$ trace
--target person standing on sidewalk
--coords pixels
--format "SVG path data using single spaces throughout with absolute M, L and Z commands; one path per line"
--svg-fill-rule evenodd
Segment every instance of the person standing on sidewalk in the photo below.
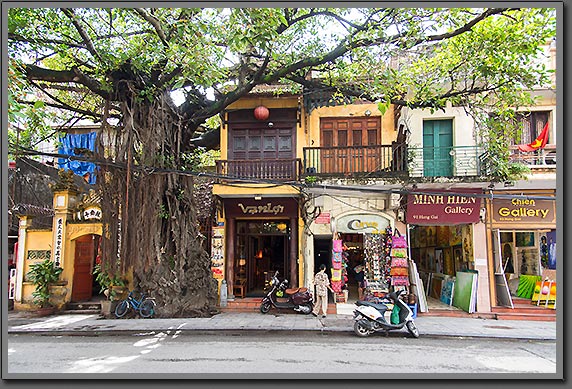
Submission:
M 326 264 L 322 264 L 319 271 L 314 278 L 314 284 L 316 287 L 316 300 L 312 314 L 317 317 L 321 309 L 322 312 L 322 317 L 325 318 L 327 313 L 328 298 L 327 293 L 328 289 L 333 292 L 333 290 L 330 285 L 330 282 L 328 276 L 325 272 L 326 268 Z
M 365 278 L 365 274 L 364 272 L 365 268 L 363 264 L 359 264 L 354 268 L 355 278 L 356 281 L 358 286 L 358 300 L 363 300 L 365 288 L 366 287 Z

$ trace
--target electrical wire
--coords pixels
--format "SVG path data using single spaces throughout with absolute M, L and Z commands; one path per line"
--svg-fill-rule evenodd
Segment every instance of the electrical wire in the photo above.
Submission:
M 404 188 L 388 188 L 368 186 L 364 186 L 320 184 L 309 184 L 297 181 L 285 181 L 265 179 L 247 178 L 216 173 L 201 172 L 136 165 L 131 167 L 132 170 L 146 173 L 147 174 L 176 174 L 199 177 L 204 177 L 226 181 L 219 184 L 231 186 L 250 184 L 254 184 L 258 185 L 263 184 L 270 185 L 269 188 L 285 186 L 290 186 L 301 190 L 323 189 L 324 191 L 329 190 L 338 190 L 346 192 L 355 192 L 385 194 L 414 195 L 454 195 L 459 197 L 493 199 L 551 200 L 555 201 L 557 197 L 549 195 L 536 195 L 492 193 L 484 193 L 456 192 L 449 190 L 429 189 L 419 190 L 414 188 L 410 189 Z M 94 163 L 97 165 L 114 167 L 120 169 L 127 169 L 127 164 L 107 160 L 103 160 L 92 157 L 55 153 L 42 152 L 21 147 L 16 147 L 21 155 L 47 156 Z

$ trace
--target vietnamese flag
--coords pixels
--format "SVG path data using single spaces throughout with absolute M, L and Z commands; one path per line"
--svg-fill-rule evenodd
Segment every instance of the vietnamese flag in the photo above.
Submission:
M 528 152 L 536 150 L 542 148 L 544 148 L 548 140 L 548 120 L 546 124 L 545 124 L 544 128 L 540 134 L 532 143 L 528 144 L 522 144 L 517 146 L 520 151 L 524 152 Z

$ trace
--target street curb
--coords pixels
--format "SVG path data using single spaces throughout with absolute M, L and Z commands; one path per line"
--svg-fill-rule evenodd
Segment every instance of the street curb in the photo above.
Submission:
M 16 330 L 8 331 L 9 335 L 64 336 L 79 336 L 90 337 L 113 336 L 142 336 L 152 334 L 168 332 L 176 332 L 178 336 L 189 335 L 213 335 L 234 336 L 242 334 L 269 334 L 295 332 L 299 334 L 340 335 L 349 334 L 353 334 L 353 330 L 349 330 L 337 328 L 312 330 L 310 329 L 273 329 L 263 328 L 259 329 L 249 328 L 230 328 L 226 329 L 179 329 L 181 330 L 167 329 L 109 330 L 100 331 L 96 330 L 87 331 L 83 330 L 28 330 L 20 331 Z M 545 342 L 556 341 L 556 338 L 544 337 L 533 337 L 527 336 L 523 337 L 509 336 L 495 336 L 483 334 L 462 335 L 456 334 L 438 334 L 424 333 L 420 331 L 420 337 L 425 338 L 445 338 L 468 339 L 489 339 L 513 341 L 541 341 Z M 388 337 L 394 337 L 412 338 L 406 331 L 392 331 Z M 370 337 L 386 338 L 384 333 L 370 335 Z

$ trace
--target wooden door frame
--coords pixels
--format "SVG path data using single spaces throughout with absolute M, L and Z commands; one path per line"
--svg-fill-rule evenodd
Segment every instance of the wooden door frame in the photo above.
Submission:
M 93 253 L 91 261 L 90 272 L 90 290 L 91 290 L 94 278 L 93 271 L 95 265 L 95 261 L 97 254 L 97 246 L 96 241 L 102 237 L 97 234 L 90 233 L 88 234 L 82 235 L 74 239 L 74 246 L 73 269 L 72 282 L 71 301 L 74 301 L 74 290 L 76 287 L 76 282 L 80 282 L 76 277 L 76 262 L 77 258 L 76 256 L 77 244 L 78 240 L 80 242 L 87 241 L 88 237 L 90 237 L 93 243 L 92 247 Z M 93 297 L 93 293 L 90 291 L 90 298 Z

